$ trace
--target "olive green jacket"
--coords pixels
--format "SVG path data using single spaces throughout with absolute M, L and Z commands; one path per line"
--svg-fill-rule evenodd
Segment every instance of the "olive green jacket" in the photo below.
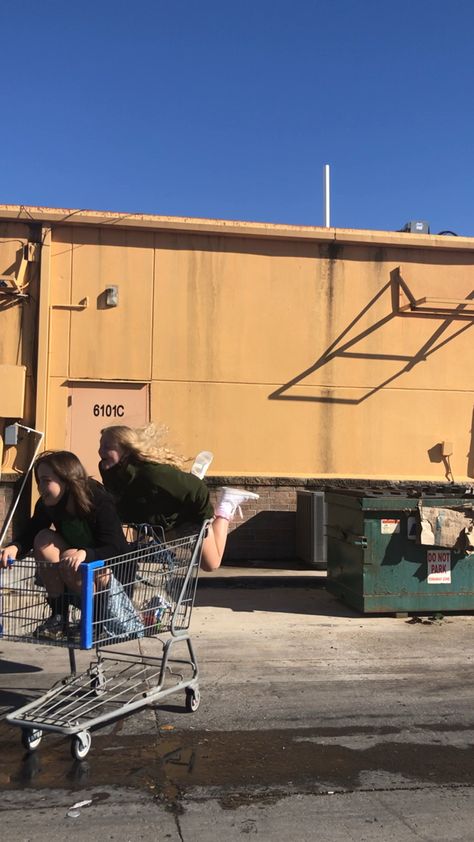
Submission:
M 187 523 L 200 523 L 213 516 L 213 508 L 210 502 L 208 489 L 202 480 L 171 465 L 151 462 L 125 460 L 106 470 L 99 465 L 102 480 L 106 489 L 113 495 L 119 515 L 123 523 L 148 524 L 161 527 L 166 531 Z

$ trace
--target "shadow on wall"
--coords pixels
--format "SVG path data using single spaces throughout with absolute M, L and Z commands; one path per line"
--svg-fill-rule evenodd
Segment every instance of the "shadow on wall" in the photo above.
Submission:
M 468 455 L 468 459 L 467 476 L 474 479 L 474 407 L 473 411 L 471 423 L 471 432 L 470 449 Z
M 225 555 L 226 560 L 288 559 L 296 557 L 296 513 L 287 511 L 262 511 L 241 524 L 237 521 L 235 526 L 229 533 L 226 546 Z
M 345 328 L 336 339 L 313 364 L 277 389 L 268 396 L 268 400 L 281 400 L 356 405 L 361 404 L 411 370 L 472 326 L 473 322 L 472 313 L 465 313 L 465 305 L 459 305 L 450 313 L 400 310 L 400 286 L 411 294 L 402 278 L 398 268 L 390 273 L 390 279 Z M 370 389 L 361 398 L 341 398 L 330 396 L 331 387 L 327 387 L 328 395 L 322 396 L 299 395 L 293 390 L 313 373 L 322 369 L 336 358 L 343 359 L 347 361 L 360 359 L 393 362 L 400 361 L 401 365 L 398 371 Z M 384 354 L 359 352 L 357 348 L 361 342 L 395 318 L 443 320 L 415 354 L 407 355 L 402 353 Z M 384 295 L 390 298 L 390 311 L 383 317 L 362 331 L 357 332 L 358 324 Z M 447 331 L 456 320 L 466 322 L 454 332 L 446 335 Z M 474 299 L 474 291 L 468 295 L 466 301 Z M 356 333 L 349 338 L 349 334 L 355 329 Z

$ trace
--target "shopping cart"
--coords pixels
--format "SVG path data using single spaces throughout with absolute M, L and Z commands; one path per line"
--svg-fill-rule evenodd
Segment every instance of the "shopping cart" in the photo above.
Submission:
M 45 637 L 44 623 L 51 611 L 46 592 L 41 583 L 42 563 L 28 558 L 17 562 L 9 569 L 1 571 L 0 586 L 0 638 L 68 648 L 71 672 L 42 696 L 7 715 L 7 721 L 22 728 L 22 744 L 29 752 L 38 748 L 44 732 L 55 732 L 71 737 L 72 756 L 79 761 L 85 758 L 91 746 L 90 729 L 161 700 L 170 694 L 184 690 L 187 711 L 196 712 L 200 702 L 198 665 L 188 631 L 195 597 L 203 543 L 209 524 L 207 520 L 198 533 L 164 543 L 150 528 L 138 530 L 139 538 L 133 550 L 121 557 L 81 564 L 82 584 L 81 596 L 65 593 L 62 604 L 63 628 L 56 637 Z M 81 673 L 76 672 L 75 649 L 94 649 L 95 655 L 87 670 Z M 161 646 L 158 655 L 143 652 L 146 638 L 153 638 L 152 648 Z

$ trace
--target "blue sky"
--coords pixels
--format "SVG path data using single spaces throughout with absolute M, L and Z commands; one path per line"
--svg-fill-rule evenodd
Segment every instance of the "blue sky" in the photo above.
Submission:
M 397 230 L 410 219 L 427 219 L 433 233 L 446 229 L 474 237 L 473 56 L 474 5 L 471 1 L 396 3 L 383 0 L 291 0 L 195 0 L 114 0 L 78 0 L 74 2 L 3 0 L 0 5 L 3 74 L 0 203 L 7 203 L 317 225 L 323 224 L 323 165 L 331 164 L 331 223 L 338 227 Z

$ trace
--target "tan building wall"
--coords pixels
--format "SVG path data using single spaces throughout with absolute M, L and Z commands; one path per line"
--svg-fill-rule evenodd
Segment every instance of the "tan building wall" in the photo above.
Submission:
M 3 473 L 13 470 L 21 472 L 25 463 L 14 447 L 4 452 L 3 433 L 6 421 L 23 419 L 33 421 L 35 410 L 37 323 L 39 288 L 39 249 L 36 255 L 24 253 L 28 243 L 39 243 L 41 239 L 41 224 L 31 220 L 21 221 L 2 220 L 0 212 L 0 420 L 0 450 Z
M 46 431 L 46 448 L 73 447 L 94 470 L 99 428 L 109 423 L 139 423 L 149 417 L 169 427 L 172 443 L 188 456 L 207 448 L 216 454 L 210 474 L 248 476 L 353 477 L 393 479 L 444 479 L 450 466 L 457 482 L 474 476 L 473 416 L 474 398 L 473 326 L 474 239 L 379 232 L 363 232 L 89 213 L 28 208 L 41 227 L 40 297 L 33 282 L 31 297 L 5 310 L 0 363 L 26 363 L 28 401 L 24 419 Z M 31 232 L 26 221 L 12 219 L 21 209 L 0 208 L 0 274 L 9 273 L 16 247 L 7 240 L 27 241 Z M 105 289 L 118 286 L 118 306 L 107 307 Z M 439 444 L 444 441 L 453 444 L 450 465 L 442 457 Z M 38 371 L 35 367 L 34 336 L 38 337 Z M 411 296 L 421 303 L 403 310 Z

